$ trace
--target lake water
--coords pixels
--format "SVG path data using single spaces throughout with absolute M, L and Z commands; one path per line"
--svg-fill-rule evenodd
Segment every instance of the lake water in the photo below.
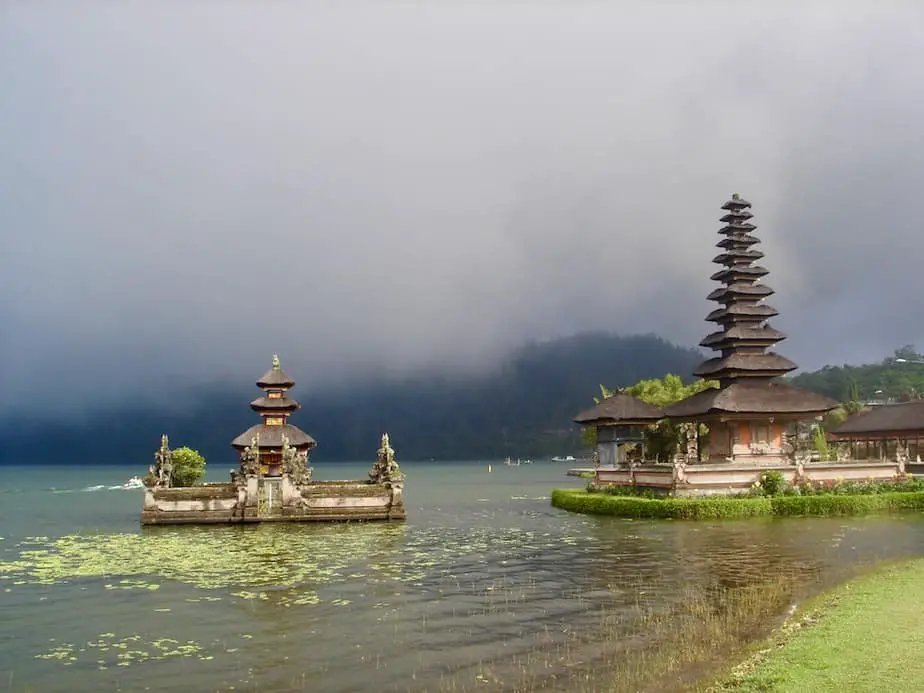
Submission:
M 716 523 L 648 522 L 572 515 L 549 507 L 550 489 L 585 483 L 565 476 L 565 465 L 544 463 L 515 467 L 483 463 L 405 464 L 408 522 L 401 524 L 277 525 L 238 527 L 139 527 L 142 491 L 120 489 L 127 477 L 145 472 L 144 467 L 0 467 L 0 691 L 323 691 L 332 693 L 364 691 L 584 690 L 564 682 L 582 667 L 594 668 L 588 644 L 616 650 L 645 637 L 645 621 L 632 617 L 640 608 L 667 609 L 696 586 L 706 590 L 758 583 L 772 573 L 795 575 L 805 594 L 851 573 L 861 563 L 924 554 L 924 522 L 919 516 L 854 519 L 798 519 Z M 317 478 L 364 478 L 369 464 L 316 464 Z M 602 638 L 601 622 L 621 633 Z M 625 611 L 625 620 L 600 618 Z

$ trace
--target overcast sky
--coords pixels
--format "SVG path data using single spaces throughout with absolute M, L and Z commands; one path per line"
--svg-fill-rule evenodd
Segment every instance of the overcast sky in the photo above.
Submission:
M 791 335 L 778 349 L 805 367 L 880 359 L 906 342 L 924 347 L 924 235 L 917 207 L 924 189 L 924 6 L 919 2 L 581 2 L 576 0 L 449 2 L 108 2 L 5 0 L 0 18 L 0 414 L 28 405 L 50 410 L 163 391 L 183 380 L 254 379 L 277 351 L 304 391 L 370 365 L 396 372 L 437 364 L 484 364 L 519 341 L 601 328 L 628 333 L 652 331 L 691 346 L 713 328 L 704 321 L 722 203 L 735 191 L 751 201 L 780 318 L 772 324 Z

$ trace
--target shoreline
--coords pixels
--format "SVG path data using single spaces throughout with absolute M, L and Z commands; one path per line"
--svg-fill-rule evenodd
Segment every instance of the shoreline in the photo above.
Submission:
M 810 690 L 816 693 L 848 691 L 860 693 L 884 691 L 913 693 L 924 688 L 924 662 L 918 655 L 924 639 L 924 608 L 915 597 L 924 584 L 924 557 L 881 566 L 845 582 L 812 598 L 794 611 L 778 629 L 756 646 L 757 650 L 716 677 L 701 682 L 692 689 L 701 693 L 785 693 Z

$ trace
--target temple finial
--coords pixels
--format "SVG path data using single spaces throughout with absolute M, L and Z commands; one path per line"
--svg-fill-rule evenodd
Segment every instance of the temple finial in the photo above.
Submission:
M 737 193 L 733 193 L 732 195 L 732 199 L 737 201 L 738 200 L 740 199 L 740 195 Z
M 273 357 L 272 362 L 272 366 L 273 370 L 280 370 L 280 362 L 279 358 L 277 354 L 274 354 Z

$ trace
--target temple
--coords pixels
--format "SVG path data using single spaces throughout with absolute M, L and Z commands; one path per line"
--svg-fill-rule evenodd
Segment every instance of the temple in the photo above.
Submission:
M 257 386 L 265 391 L 264 395 L 252 401 L 249 406 L 263 418 L 262 423 L 253 426 L 235 438 L 230 445 L 242 454 L 256 439 L 258 446 L 261 463 L 261 473 L 268 477 L 277 477 L 282 475 L 282 462 L 283 440 L 287 439 L 290 446 L 297 452 L 306 454 L 318 444 L 311 436 L 288 422 L 289 416 L 300 408 L 299 403 L 286 395 L 288 391 L 296 384 L 282 369 L 278 355 L 274 355 L 271 368 L 256 382 Z
M 299 409 L 299 403 L 288 397 L 288 390 L 296 384 L 281 368 L 278 356 L 274 355 L 271 369 L 256 382 L 265 394 L 250 403 L 263 420 L 235 438 L 231 444 L 239 454 L 239 467 L 231 472 L 230 482 L 178 487 L 174 485 L 174 461 L 168 438 L 164 435 L 147 477 L 141 520 L 143 525 L 168 524 L 251 523 L 258 522 L 405 520 L 406 516 L 403 498 L 404 480 L 387 433 L 382 436 L 381 443 L 367 479 L 340 481 L 315 481 L 307 455 L 318 444 L 312 437 L 288 421 L 290 415 Z
M 717 353 L 697 367 L 692 375 L 716 382 L 717 387 L 709 388 L 664 408 L 661 415 L 681 430 L 678 452 L 670 463 L 647 459 L 633 461 L 607 452 L 608 438 L 600 439 L 601 419 L 588 411 L 577 418 L 579 423 L 598 426 L 597 454 L 601 461 L 595 473 L 596 484 L 631 484 L 678 496 L 738 493 L 750 489 L 766 471 L 777 470 L 790 482 L 842 479 L 890 479 L 904 471 L 903 460 L 816 460 L 800 441 L 799 429 L 808 428 L 838 404 L 834 400 L 787 384 L 786 375 L 797 368 L 796 364 L 771 349 L 787 337 L 767 322 L 779 312 L 765 301 L 775 292 L 762 281 L 770 272 L 756 263 L 762 259 L 749 202 L 736 195 L 722 205 L 719 253 L 712 261 L 721 267 L 710 277 L 721 284 L 706 297 L 719 305 L 705 318 L 718 326 L 699 343 Z M 606 411 L 607 399 L 596 410 L 600 415 Z M 615 416 L 611 427 L 620 425 Z
M 768 319 L 779 313 L 764 301 L 775 292 L 761 280 L 769 271 L 754 263 L 764 256 L 757 248 L 760 240 L 751 233 L 756 227 L 751 221 L 750 203 L 735 195 L 721 207 L 727 212 L 720 220 L 726 224 L 718 231 L 724 238 L 716 245 L 723 251 L 712 260 L 723 268 L 710 277 L 722 284 L 706 297 L 720 305 L 705 318 L 719 326 L 699 344 L 718 353 L 694 369 L 695 376 L 718 381 L 720 387 L 705 390 L 665 409 L 665 415 L 675 422 L 703 423 L 709 426 L 708 449 L 701 457 L 708 462 L 751 462 L 759 464 L 776 464 L 789 460 L 787 434 L 795 422 L 813 420 L 837 406 L 837 402 L 820 395 L 793 387 L 781 379 L 797 365 L 769 349 L 787 337 L 769 325 Z

